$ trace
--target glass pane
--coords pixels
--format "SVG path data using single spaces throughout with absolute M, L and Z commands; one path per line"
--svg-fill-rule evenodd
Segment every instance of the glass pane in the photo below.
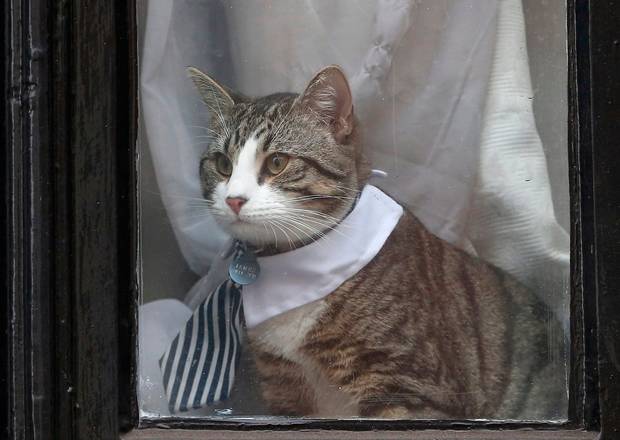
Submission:
M 567 379 L 569 312 L 569 200 L 568 193 L 566 8 L 562 2 L 471 0 L 374 1 L 366 0 L 216 0 L 154 1 L 141 1 L 141 132 L 140 136 L 142 295 L 140 314 L 140 404 L 143 417 L 253 417 L 566 420 L 567 414 Z

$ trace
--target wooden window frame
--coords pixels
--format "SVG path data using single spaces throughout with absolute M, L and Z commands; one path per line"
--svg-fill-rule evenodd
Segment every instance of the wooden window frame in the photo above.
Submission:
M 136 166 L 137 98 L 136 12 L 134 1 L 108 0 L 4 0 L 2 23 L 2 140 L 3 165 L 0 174 L 3 184 L 0 224 L 5 234 L 0 277 L 5 293 L 0 300 L 0 438 L 12 439 L 105 439 L 300 438 L 374 439 L 379 438 L 453 439 L 615 439 L 620 438 L 620 256 L 619 185 L 620 154 L 616 152 L 620 117 L 620 81 L 615 80 L 620 67 L 620 9 L 614 0 L 568 0 L 569 91 L 569 138 L 571 213 L 571 354 L 569 422 L 564 424 L 451 421 L 318 421 L 296 420 L 286 423 L 254 424 L 171 418 L 139 424 L 136 394 L 136 317 L 139 293 L 138 279 Z

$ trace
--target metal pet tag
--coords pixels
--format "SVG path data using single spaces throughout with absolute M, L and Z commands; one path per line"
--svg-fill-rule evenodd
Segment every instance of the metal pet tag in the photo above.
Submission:
M 229 266 L 229 275 L 232 281 L 241 285 L 247 285 L 253 283 L 258 277 L 260 273 L 260 268 L 255 253 L 249 250 L 245 250 L 247 251 L 234 257 Z

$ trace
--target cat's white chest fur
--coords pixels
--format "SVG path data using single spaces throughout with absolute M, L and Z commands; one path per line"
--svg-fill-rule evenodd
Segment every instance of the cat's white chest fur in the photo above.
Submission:
M 330 383 L 317 365 L 299 350 L 308 334 L 328 305 L 321 299 L 291 310 L 268 320 L 249 330 L 248 333 L 250 338 L 259 343 L 262 348 L 293 362 L 299 365 L 309 386 L 313 389 L 315 395 L 317 411 L 313 416 L 318 417 L 339 417 L 356 416 L 358 408 L 356 402 L 336 386 Z

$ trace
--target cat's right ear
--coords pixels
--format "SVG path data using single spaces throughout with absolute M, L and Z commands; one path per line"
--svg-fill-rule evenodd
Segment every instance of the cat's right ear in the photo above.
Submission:
M 330 127 L 334 138 L 341 143 L 352 131 L 354 127 L 353 102 L 351 91 L 344 72 L 339 66 L 333 65 L 324 68 L 315 75 L 298 99 L 299 105 L 311 112 L 321 121 Z
M 193 82 L 201 97 L 203 102 L 207 105 L 209 111 L 214 114 L 226 115 L 235 103 L 235 102 L 227 88 L 221 85 L 207 74 L 194 67 L 187 67 L 187 73 Z

